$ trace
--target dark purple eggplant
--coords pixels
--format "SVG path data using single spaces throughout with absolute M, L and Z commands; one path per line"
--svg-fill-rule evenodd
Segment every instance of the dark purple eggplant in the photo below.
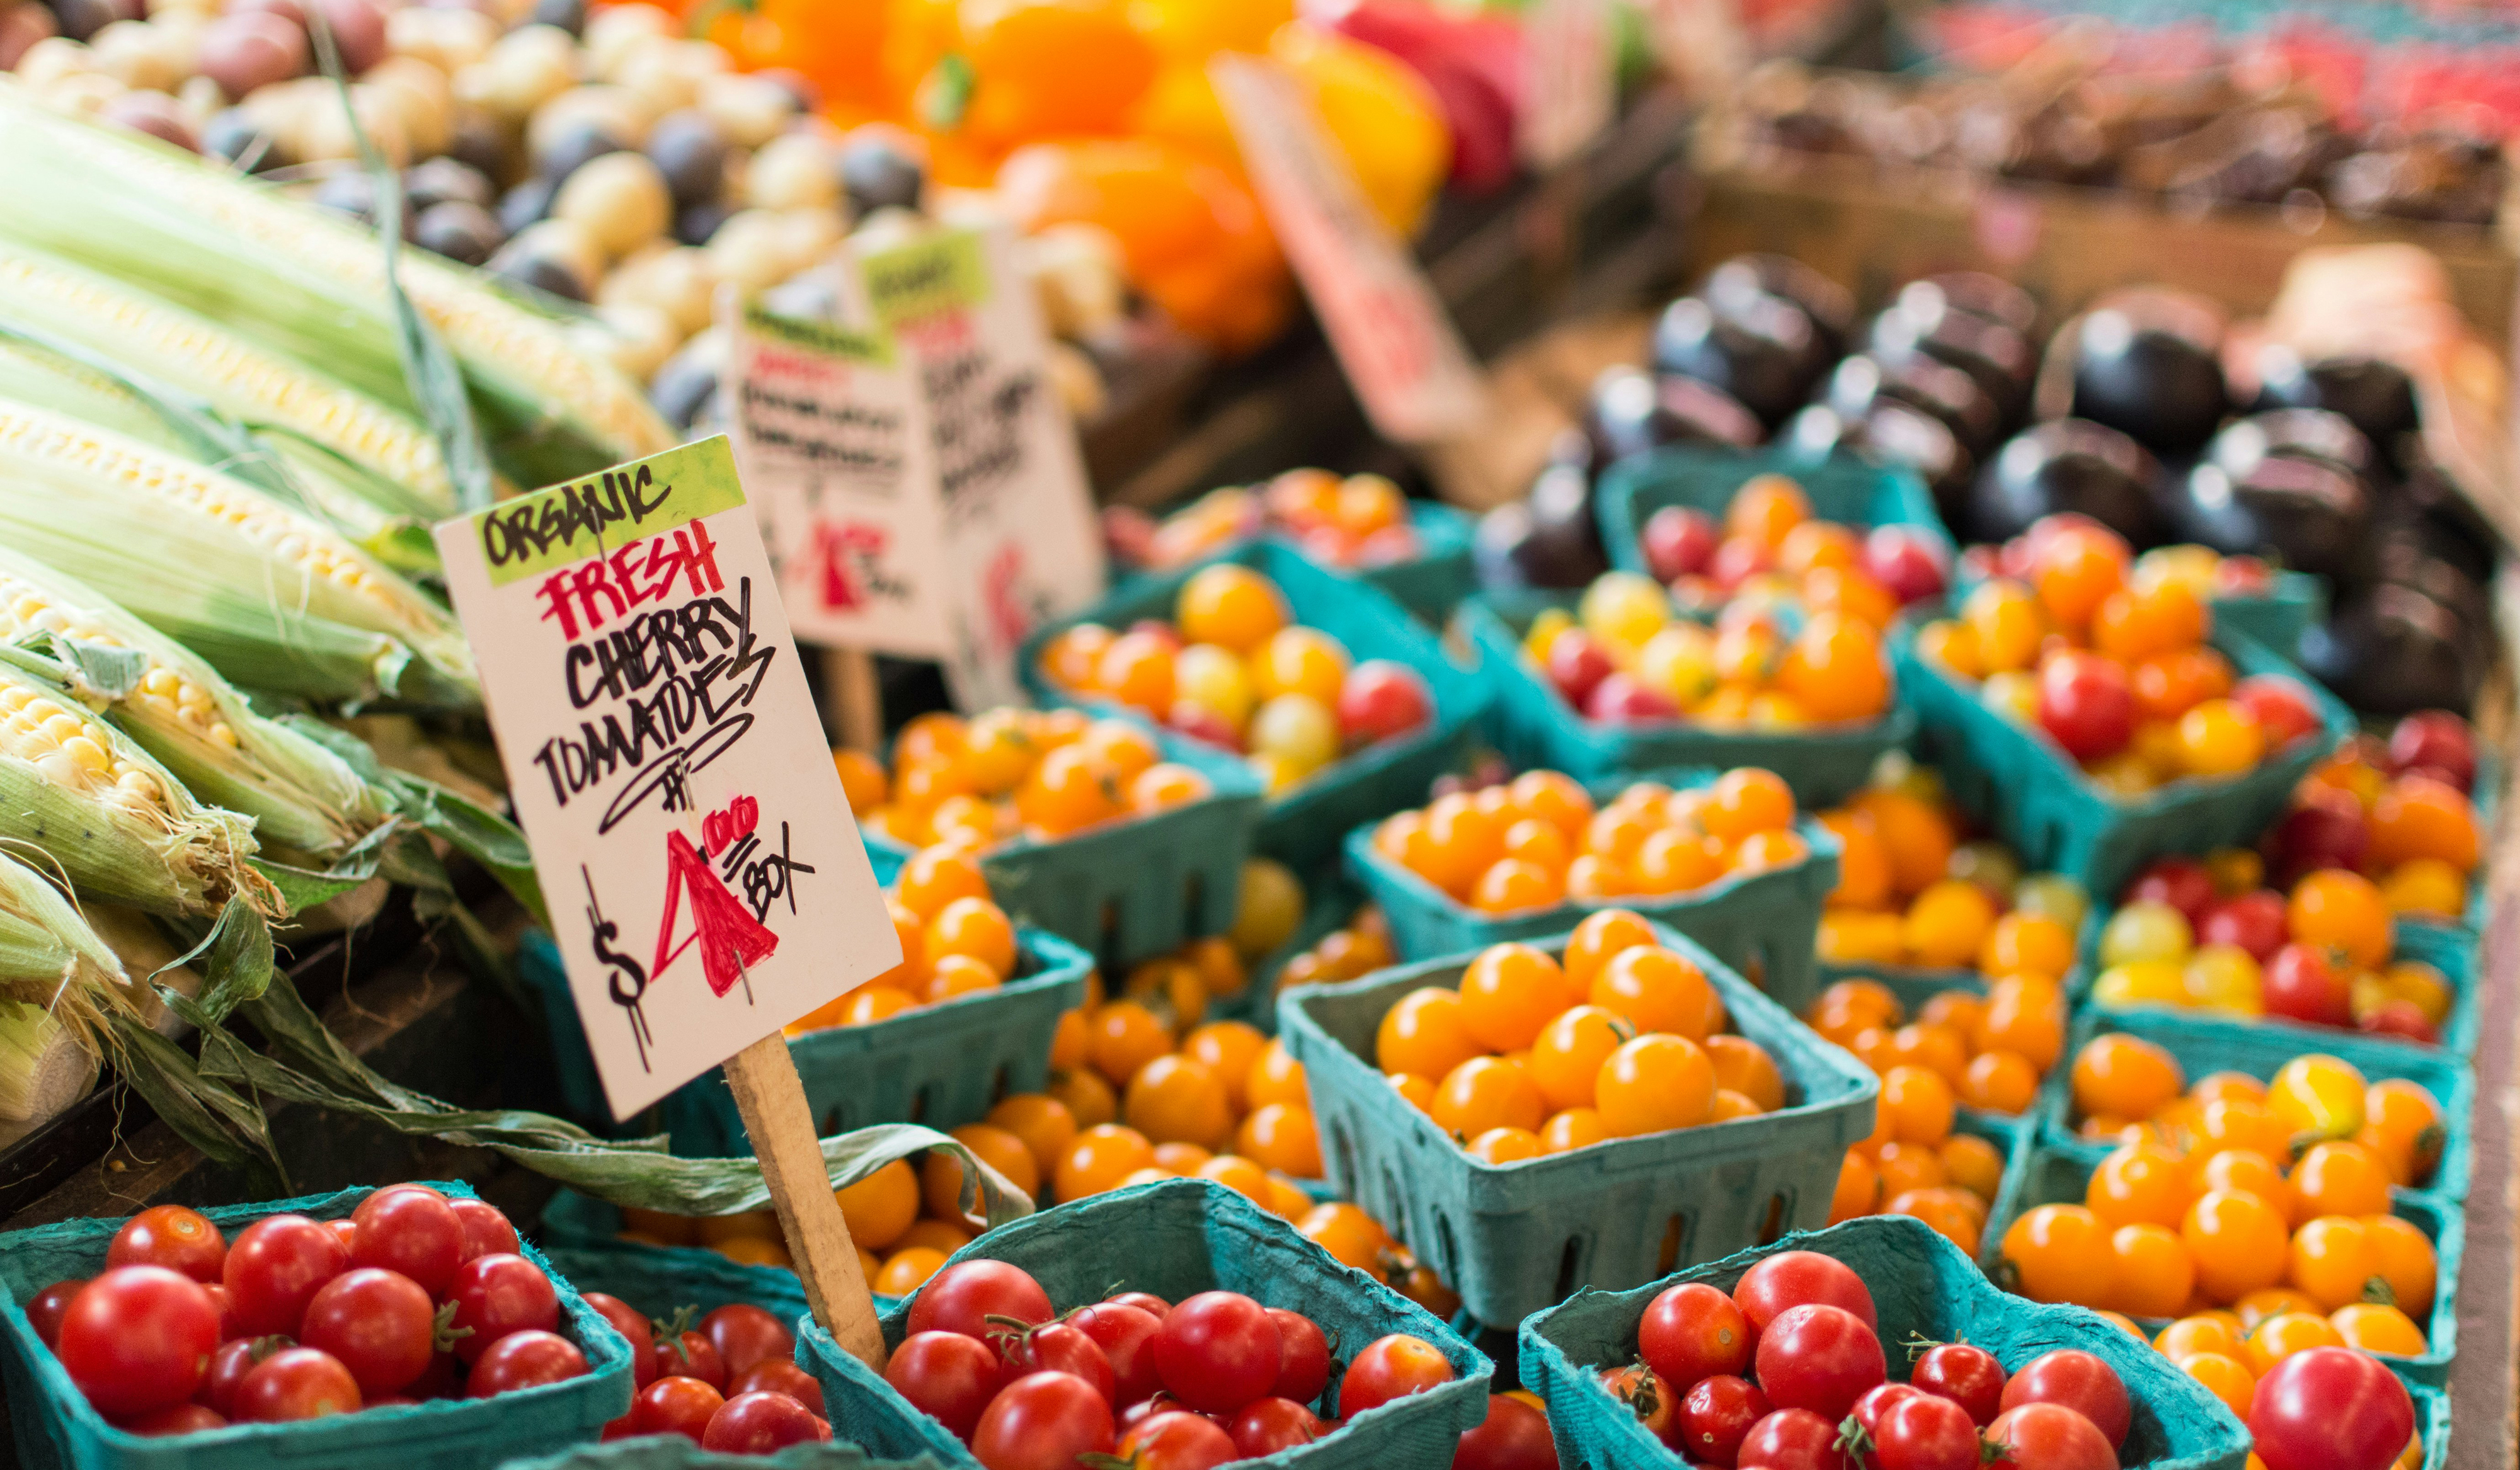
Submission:
M 2366 484 L 2347 462 L 2367 457 L 2355 430 L 2337 416 L 2294 411 L 2239 419 L 2218 434 L 2174 499 L 2174 517 L 2182 534 L 2228 554 L 2258 555 L 2290 568 L 2342 579 L 2351 577 L 2365 558 L 2373 503 Z
M 1890 362 L 1868 354 L 1857 354 L 1840 361 L 1823 384 L 1819 400 L 1848 420 L 1862 419 L 1879 402 L 1897 402 L 1925 413 L 1942 422 L 1972 455 L 1987 453 L 2001 441 L 2002 412 L 1966 372 L 1920 354 Z
M 1533 587 L 1570 589 L 1585 587 L 1609 568 L 1594 512 L 1592 486 L 1580 467 L 1555 463 L 1541 470 L 1525 499 L 1499 506 L 1482 516 L 1474 536 L 1474 559 L 1483 586 L 1499 590 Z
M 2382 583 L 2347 598 L 2334 608 L 2327 622 L 2305 630 L 2298 649 L 2303 666 L 2355 709 L 2393 717 L 2427 708 L 2471 708 L 2487 669 L 2452 609 L 2411 588 Z
M 1769 430 L 1776 428 L 1804 402 L 1830 355 L 1819 330 L 1804 309 L 1780 297 L 1759 293 L 1745 299 L 1718 303 L 1693 295 L 1673 300 L 1658 320 L 1653 336 L 1652 365 L 1658 376 L 1688 378 L 1717 388 L 1751 411 Z
M 2339 414 L 2354 424 L 2392 467 L 2402 467 L 2399 438 L 2419 428 L 2421 419 L 2411 379 L 2396 365 L 2372 358 L 2332 358 L 2307 363 L 2288 346 L 2271 345 L 2260 352 L 2256 365 L 2261 379 L 2260 408 L 2318 408 Z
M 2044 515 L 2071 512 L 2092 516 L 2140 548 L 2158 543 L 2162 526 L 2153 489 L 2159 470 L 2151 456 L 2127 434 L 2087 421 L 2068 419 L 2034 425 L 2008 441 L 1976 479 L 1963 519 L 1970 541 L 2008 541 Z
M 2037 370 L 2037 355 L 2025 335 L 1999 322 L 1959 308 L 1938 291 L 1903 298 L 1875 319 L 1867 343 L 1871 353 L 1887 362 L 1904 362 L 1919 356 L 1967 372 L 2000 410 L 2007 423 L 2016 422 L 2026 404 Z
M 1935 312 L 1954 308 L 2004 325 L 2027 339 L 2035 335 L 2039 317 L 2037 302 L 2026 291 L 2002 279 L 1982 272 L 1955 271 L 1921 278 L 1902 288 L 1898 299 L 1901 309 L 1911 312 Z
M 2135 302 L 2089 312 L 2075 327 L 2071 414 L 2128 433 L 2157 454 L 2191 454 L 2211 439 L 2228 410 L 2226 383 L 2217 355 L 2219 340 L 2206 338 L 2183 311 L 2154 309 L 2148 302 Z
M 1742 448 L 1756 446 L 1765 436 L 1758 417 L 1718 388 L 1685 378 L 1654 379 L 1637 368 L 1610 368 L 1595 380 L 1584 428 L 1593 446 L 1596 468 L 1665 445 L 1682 443 Z
M 1786 255 L 1755 253 L 1732 257 L 1714 268 L 1694 292 L 1724 309 L 1760 295 L 1779 297 L 1801 307 L 1821 335 L 1823 356 L 1833 357 L 1844 352 L 1854 318 L 1854 297 L 1846 289 L 1811 267 Z
M 1796 417 L 1779 438 L 1799 452 L 1815 459 L 1832 452 L 1852 453 L 1875 463 L 1909 468 L 1925 481 L 1946 520 L 1955 519 L 1963 511 L 1975 471 L 1975 461 L 1944 423 L 1902 402 L 1883 399 L 1859 418 L 1846 418 L 1824 404 L 1815 404 Z

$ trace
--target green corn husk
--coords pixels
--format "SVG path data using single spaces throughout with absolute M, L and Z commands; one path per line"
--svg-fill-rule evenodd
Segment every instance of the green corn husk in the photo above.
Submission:
M 338 755 L 297 732 L 254 712 L 247 699 L 201 658 L 74 578 L 0 548 L 0 643 L 47 659 L 95 706 L 203 800 L 253 819 L 258 843 L 329 860 L 390 819 L 384 800 Z
M 128 284 L 85 270 L 45 252 L 15 244 L 0 248 L 0 324 L 58 338 L 195 394 L 244 423 L 273 425 L 347 460 L 397 490 L 395 512 L 436 520 L 456 512 L 456 495 L 438 445 L 425 426 L 408 415 L 345 386 L 321 370 L 252 344 L 236 333 Z
M 0 542 L 85 584 L 190 648 L 236 685 L 331 703 L 390 699 L 434 707 L 477 708 L 481 692 L 469 646 L 450 614 L 338 533 L 244 483 L 112 432 L 0 398 Z
M 100 1071 L 97 1052 L 74 1029 L 44 1008 L 25 1002 L 0 1001 L 0 1145 L 10 1142 L 58 1116 L 93 1089 Z
M 0 182 L 20 205 L 0 213 L 0 239 L 51 252 L 142 288 L 338 378 L 349 386 L 423 422 L 430 419 L 405 379 L 377 239 L 338 218 L 146 137 L 53 113 L 14 81 L 0 87 Z M 493 288 L 482 274 L 411 254 L 398 272 L 406 293 L 459 360 L 494 461 L 518 484 L 541 486 L 671 447 L 674 436 L 635 382 L 570 339 L 566 327 Z
M 110 1017 L 131 1013 L 140 997 L 118 957 L 51 881 L 27 866 L 0 853 L 0 1140 L 32 1130 L 86 1094 L 95 1085 Z
M 68 683 L 47 679 L 13 659 L 0 659 L 0 846 L 55 870 L 74 889 L 159 913 L 188 916 L 217 913 L 231 896 L 242 896 L 259 912 L 277 914 L 282 907 L 272 882 L 248 864 L 258 849 L 248 818 L 201 803 L 174 776 L 120 731 L 87 709 Z

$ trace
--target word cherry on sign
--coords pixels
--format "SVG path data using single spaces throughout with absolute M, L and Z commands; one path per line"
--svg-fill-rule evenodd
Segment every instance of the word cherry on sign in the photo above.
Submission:
M 702 834 L 705 847 L 711 854 L 723 854 L 752 831 L 757 824 L 759 810 L 757 800 L 750 796 L 740 796 L 733 799 L 725 810 L 709 813 L 703 820 Z

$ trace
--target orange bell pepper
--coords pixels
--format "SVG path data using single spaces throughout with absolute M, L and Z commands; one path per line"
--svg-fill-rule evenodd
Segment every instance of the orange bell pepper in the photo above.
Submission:
M 1046 137 L 1117 134 L 1156 73 L 1157 58 L 1152 44 L 1132 25 L 1126 0 L 965 0 L 959 8 L 960 62 L 967 70 L 967 94 L 958 117 L 931 116 L 931 124 L 958 129 L 983 148 L 1009 148 Z
M 1182 331 L 1233 355 L 1265 343 L 1280 331 L 1291 306 L 1291 280 L 1256 200 L 1245 186 L 1226 169 L 1172 144 L 1149 139 L 1085 139 L 1034 144 L 1011 154 L 997 174 L 998 199 L 1021 227 L 1036 230 L 1056 223 L 1084 222 L 1105 229 L 1118 241 L 1130 284 L 1163 309 Z
M 804 75 L 823 91 L 825 104 L 859 112 L 881 107 L 886 91 L 880 65 L 890 6 L 877 3 L 832 3 L 829 0 L 698 0 L 682 8 L 690 30 L 725 49 L 741 70 L 786 67 Z

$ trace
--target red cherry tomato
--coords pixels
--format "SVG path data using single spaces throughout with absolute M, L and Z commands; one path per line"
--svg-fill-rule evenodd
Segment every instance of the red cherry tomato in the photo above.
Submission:
M 796 1399 L 778 1392 L 749 1392 L 727 1399 L 710 1419 L 699 1442 L 704 1449 L 721 1453 L 769 1455 L 790 1445 L 830 1440 L 830 1427 Z
M 1350 748 L 1368 745 L 1403 735 L 1427 723 L 1434 712 L 1431 692 L 1423 677 L 1406 665 L 1383 659 L 1370 659 L 1356 665 L 1345 678 L 1336 699 L 1335 712 L 1344 741 Z
M 2317 729 L 2321 721 L 2316 706 L 2300 684 L 2280 676 L 2262 675 L 2241 679 L 2232 689 L 2230 697 L 2257 720 L 2270 752 L 2280 748 L 2293 739 Z
M 352 1373 L 364 1398 L 395 1393 L 415 1381 L 428 1367 L 433 1353 L 435 1308 L 428 1293 L 410 1279 L 390 1270 L 360 1267 L 336 1277 L 318 1290 L 307 1309 L 298 1338 L 302 1345 L 329 1353 Z
M 1674 1385 L 1689 1385 L 1717 1375 L 1740 1375 L 1748 1369 L 1754 1345 L 1750 1323 L 1738 1305 L 1720 1289 L 1699 1281 L 1667 1288 L 1650 1303 L 1638 1328 L 1640 1353 L 1647 1364 Z
M 658 1344 L 659 1370 L 662 1375 L 678 1374 L 699 1380 L 724 1393 L 729 1380 L 723 1362 L 712 1344 L 697 1330 L 688 1330 L 669 1340 L 660 1340 Z
M 2069 650 L 2046 658 L 2038 672 L 2038 718 L 2043 728 L 2076 760 L 2089 763 L 2123 749 L 2133 737 L 2136 710 L 2134 697 L 2124 667 L 2100 655 Z
M 1921 1392 L 1911 1385 L 1885 1382 L 1867 1391 L 1857 1400 L 1851 1415 L 1868 1434 L 1876 1431 L 1881 1420 L 1889 1409 L 1905 1399 L 1917 1396 Z
M 483 1399 L 503 1393 L 563 1381 L 586 1374 L 590 1367 L 581 1351 L 567 1340 L 546 1330 L 527 1328 L 502 1334 L 474 1363 L 466 1379 L 467 1398 Z
M 2218 903 L 2206 912 L 2196 930 L 2196 945 L 2232 944 L 2246 951 L 2263 964 L 2283 946 L 2288 931 L 2284 896 L 2271 889 L 2258 889 Z
M 2317 1025 L 2341 1027 L 2353 1025 L 2351 982 L 2337 968 L 2324 948 L 2295 942 L 2281 946 L 2265 965 L 2262 982 L 2264 1005 L 2269 1014 Z
M 1699 1380 L 1685 1393 L 1678 1414 L 1673 1446 L 1692 1460 L 1717 1465 L 1732 1464 L 1749 1431 L 1773 1409 L 1762 1390 L 1735 1374 L 1718 1374 Z
M 1107 1401 L 1089 1383 L 1068 1374 L 1045 1371 L 1008 1385 L 986 1407 L 970 1440 L 971 1452 L 986 1470 L 1073 1470 L 1078 1455 L 1110 1452 L 1114 1445 L 1114 1428 Z
M 1833 1421 L 1843 1417 L 1865 1393 L 1885 1380 L 1887 1363 L 1872 1328 L 1847 1310 L 1825 1304 L 1809 1303 L 1787 1309 L 1762 1330 L 1755 1358 L 1757 1382 L 1777 1406 L 1809 1408 Z
M 725 1401 L 718 1389 L 697 1379 L 669 1374 L 656 1379 L 637 1393 L 628 1417 L 631 1434 L 679 1434 L 698 1445 L 712 1417 Z
M 1744 1439 L 1734 1463 L 1741 1470 L 1850 1470 L 1848 1458 L 1838 1449 L 1839 1426 L 1807 1409 L 1777 1409 L 1756 1423 Z
M 242 1422 L 286 1422 L 355 1412 L 364 1405 L 356 1383 L 346 1367 L 324 1352 L 308 1348 L 286 1348 L 257 1363 L 238 1386 L 235 1396 L 236 1419 Z
M 1324 1422 L 1305 1404 L 1281 1397 L 1265 1397 L 1245 1405 L 1228 1424 L 1228 1431 L 1241 1458 L 1257 1457 L 1317 1441 L 1328 1432 Z
M 1373 1341 L 1358 1353 L 1341 1379 L 1336 1403 L 1342 1420 L 1353 1420 L 1357 1415 L 1400 1398 L 1430 1389 L 1456 1377 L 1453 1366 L 1440 1351 L 1422 1339 L 1404 1334 L 1392 1334 Z
M 185 1403 L 118 1422 L 116 1426 L 129 1433 L 144 1437 L 173 1437 L 225 1427 L 229 1422 L 226 1417 L 206 1405 L 196 1403 Z
M 792 1360 L 795 1349 L 794 1337 L 774 1314 L 751 1304 L 736 1303 L 717 1308 L 700 1318 L 698 1328 L 716 1349 L 731 1379 L 766 1359 Z
M 1317 1324 L 1299 1314 L 1282 1309 L 1268 1308 L 1268 1316 L 1278 1327 L 1281 1350 L 1280 1372 L 1271 1393 L 1275 1397 L 1308 1404 L 1318 1400 L 1328 1383 L 1330 1361 L 1328 1342 Z
M 977 1339 L 954 1332 L 929 1331 L 910 1334 L 893 1353 L 885 1368 L 885 1381 L 920 1410 L 936 1419 L 960 1439 L 968 1441 L 1000 1385 L 1000 1361 L 997 1354 Z
M 110 1242 L 106 1259 L 108 1268 L 136 1265 L 158 1265 L 203 1283 L 220 1282 L 227 1250 L 226 1241 L 216 1225 L 198 1212 L 180 1205 L 160 1205 L 142 1211 L 124 1223 Z
M 1159 1320 L 1170 1312 L 1172 1304 L 1161 1297 L 1142 1291 L 1126 1291 L 1114 1295 L 1105 1300 L 1111 1305 L 1134 1306 L 1153 1315 Z
M 1149 1346 L 1156 1371 L 1166 1390 L 1192 1409 L 1230 1414 L 1254 1400 L 1270 1394 L 1280 1373 L 1282 1351 L 1277 1327 L 1259 1303 L 1238 1292 L 1213 1291 L 1196 1294 L 1171 1309 Z
M 2315 1348 L 2283 1359 L 2258 1381 L 2247 1423 L 2267 1470 L 2387 1470 L 2414 1434 L 2413 1406 L 2408 1393 L 2377 1359 L 2353 1349 Z
M 826 1410 L 823 1390 L 818 1379 L 790 1359 L 765 1359 L 732 1377 L 729 1386 L 729 1398 L 756 1392 L 778 1393 L 793 1399 L 819 1416 Z
M 1888 1407 L 1872 1431 L 1874 1470 L 1977 1470 L 1980 1460 L 1980 1442 L 1977 1427 L 1966 1409 L 1952 1401 L 1917 1392 Z
M 352 1265 L 393 1270 L 413 1280 L 435 1300 L 446 1293 L 460 1265 L 467 1259 L 465 1222 L 444 1195 L 424 1185 L 407 1184 L 382 1189 L 362 1200 L 351 1218 L 355 1227 L 350 1253 Z
M 231 1296 L 228 1313 L 230 1336 L 296 1335 L 306 1307 L 320 1287 L 348 1268 L 347 1253 L 332 1230 L 301 1215 L 275 1215 L 249 1225 L 231 1245 L 223 1269 L 223 1282 Z
M 347 1218 L 338 1218 L 321 1222 L 322 1226 L 334 1235 L 347 1259 L 354 1248 L 356 1232 L 355 1221 Z
M 218 1316 L 201 1283 L 163 1267 L 136 1266 L 107 1270 L 76 1293 L 60 1322 L 55 1352 L 74 1383 L 100 1412 L 112 1417 L 137 1415 L 166 1408 L 193 1398 L 218 1344 Z
M 984 1339 L 990 1330 L 989 1315 L 1012 1317 L 1030 1324 L 1048 1321 L 1056 1314 L 1045 1292 L 1025 1270 L 1006 1263 L 981 1258 L 949 1265 L 929 1279 L 912 1299 L 906 1328 L 913 1333 L 943 1329 Z
M 1491 1394 L 1486 1416 L 1479 1425 L 1462 1434 L 1452 1463 L 1452 1470 L 1558 1470 L 1559 1461 L 1546 1416 L 1522 1400 Z
M 1116 1409 L 1116 1377 L 1110 1363 L 1095 1341 L 1081 1330 L 1062 1321 L 1055 1320 L 1022 1329 L 1003 1328 L 994 1330 L 989 1341 L 1001 1358 L 1000 1380 L 1009 1384 L 1034 1373 L 1048 1371 L 1069 1373 L 1089 1383 Z
M 204 1283 L 204 1289 L 209 1295 L 215 1309 L 220 1313 L 222 1341 L 239 1335 L 231 1313 L 232 1295 L 223 1283 Z
M 1156 1392 L 1160 1385 L 1148 1345 L 1160 1326 L 1160 1317 L 1138 1306 L 1107 1302 L 1090 1305 L 1069 1314 L 1065 1320 L 1100 1347 L 1114 1378 L 1116 1403 L 1122 1407 L 1142 1402 Z
M 603 1293 L 590 1291 L 581 1294 L 586 1305 L 597 1312 L 629 1344 L 633 1364 L 634 1388 L 644 1388 L 657 1377 L 660 1370 L 653 1322 L 645 1314 L 618 1298 Z
M 1791 1307 L 1811 1303 L 1833 1305 L 1854 1314 L 1869 1328 L 1877 1329 L 1877 1315 L 1868 1290 L 1853 1270 L 1834 1258 L 1811 1251 L 1785 1251 L 1770 1257 L 1749 1268 L 1732 1293 L 1754 1332 L 1764 1332 L 1775 1317 Z
M 447 1202 L 462 1223 L 464 1231 L 462 1262 L 466 1263 L 484 1255 L 520 1253 L 520 1242 L 514 1225 L 500 1210 L 485 1201 L 459 1196 Z
M 2033 1403 L 2004 1411 L 1985 1431 L 1986 1444 L 1996 1456 L 1987 1464 L 2014 1470 L 2119 1470 L 2117 1458 L 2106 1437 L 2083 1415 L 2058 1403 Z
M 1911 1382 L 1923 1392 L 1956 1402 L 1968 1411 L 1972 1421 L 1983 1428 L 2001 1412 L 2005 1374 L 1999 1360 L 1982 1349 L 1966 1344 L 1944 1344 L 1929 1349 L 1914 1362 Z
M 475 1257 L 459 1268 L 447 1296 L 456 1305 L 450 1326 L 470 1333 L 455 1340 L 454 1353 L 466 1363 L 475 1363 L 503 1336 L 522 1330 L 550 1331 L 559 1324 L 558 1295 L 547 1276 L 533 1263 L 518 1255 L 498 1253 Z
M 2173 856 L 2158 859 L 2144 868 L 2121 891 L 2118 902 L 2122 906 L 2140 901 L 2160 901 L 2178 910 L 2192 924 L 2201 924 L 2219 898 L 2212 877 L 2201 862 L 2193 858 Z
M 1207 1470 L 1243 1456 L 1232 1435 L 1223 1427 L 1196 1413 L 1178 1410 L 1149 1416 L 1129 1430 L 1120 1440 L 1116 1453 L 1138 1470 Z
M 237 1339 L 222 1343 L 213 1353 L 206 1372 L 194 1398 L 225 1416 L 234 1416 L 236 1390 L 250 1370 L 266 1358 L 290 1345 L 286 1338 Z
M 2094 1354 L 2062 1348 L 2040 1356 L 2013 1374 L 2003 1389 L 2001 1405 L 2005 1411 L 2030 1403 L 2056 1403 L 2081 1413 L 2106 1436 L 2113 1448 L 2123 1444 L 2133 1421 L 2128 1393 L 2115 1371 Z
M 1598 1381 L 1612 1397 L 1634 1413 L 1647 1432 L 1666 1444 L 1671 1444 L 1676 1430 L 1678 1399 L 1668 1382 L 1650 1368 L 1640 1363 L 1601 1369 Z
M 88 1283 L 85 1278 L 66 1278 L 45 1287 L 26 1303 L 24 1311 L 32 1329 L 47 1348 L 56 1346 L 60 1321 L 78 1291 Z

